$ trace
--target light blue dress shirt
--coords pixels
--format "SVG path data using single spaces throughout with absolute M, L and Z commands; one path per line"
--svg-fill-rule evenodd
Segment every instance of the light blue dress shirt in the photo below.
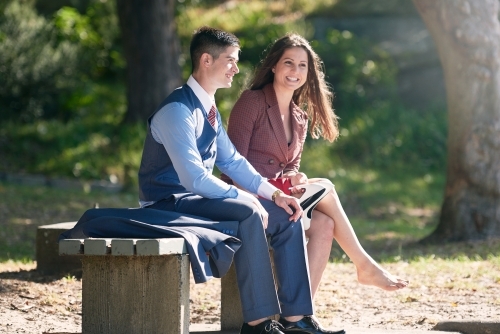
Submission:
M 235 198 L 247 201 L 255 201 L 255 197 L 250 194 L 224 182 L 213 175 L 213 167 L 205 167 L 196 144 L 197 133 L 204 129 L 206 113 L 200 117 L 200 112 L 207 113 L 215 103 L 214 98 L 207 93 L 191 75 L 187 83 L 201 102 L 205 111 L 197 110 L 193 112 L 186 105 L 177 102 L 167 104 L 154 115 L 151 122 L 151 130 L 153 138 L 166 149 L 182 184 L 188 191 L 206 198 Z M 228 137 L 217 116 L 215 127 L 217 134 L 216 144 L 217 150 L 215 165 L 224 173 L 229 176 L 238 184 L 252 193 L 270 199 L 276 188 L 267 182 L 250 164 L 247 160 L 238 153 Z M 141 203 L 142 207 L 147 203 Z

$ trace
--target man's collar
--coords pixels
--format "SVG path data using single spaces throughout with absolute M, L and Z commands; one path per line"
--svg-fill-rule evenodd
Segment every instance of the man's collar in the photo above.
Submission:
M 193 91 L 205 109 L 206 113 L 210 110 L 212 105 L 215 104 L 215 100 L 213 96 L 210 96 L 196 80 L 192 75 L 188 78 L 187 84 Z

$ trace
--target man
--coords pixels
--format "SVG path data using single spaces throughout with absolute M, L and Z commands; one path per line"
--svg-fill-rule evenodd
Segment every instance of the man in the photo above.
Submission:
M 217 89 L 231 87 L 233 76 L 238 73 L 239 41 L 233 34 L 204 26 L 193 34 L 190 49 L 193 71 L 186 84 L 171 93 L 148 120 L 148 129 L 139 174 L 140 202 L 142 207 L 185 213 L 219 221 L 239 221 L 237 237 L 243 242 L 234 258 L 244 318 L 241 333 L 323 333 L 309 315 L 313 313 L 305 251 L 303 228 L 299 220 L 303 211 L 295 198 L 284 194 L 261 177 L 235 149 L 222 126 L 220 116 L 216 110 L 214 96 Z M 224 182 L 212 175 L 214 165 L 249 192 L 242 191 Z M 276 292 L 267 245 L 266 234 L 270 236 L 275 258 L 275 265 L 279 288 Z M 278 322 L 268 318 L 275 314 L 281 314 L 286 329 Z M 259 199 L 249 193 L 260 195 Z

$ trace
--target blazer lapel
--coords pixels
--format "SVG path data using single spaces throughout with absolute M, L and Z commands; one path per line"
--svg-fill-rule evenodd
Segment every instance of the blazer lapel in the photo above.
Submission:
M 268 117 L 269 119 L 278 144 L 285 158 L 289 157 L 288 156 L 288 146 L 286 140 L 286 136 L 282 119 L 277 100 L 272 84 L 267 84 L 263 89 L 264 95 L 265 93 L 266 102 L 269 107 L 267 110 Z

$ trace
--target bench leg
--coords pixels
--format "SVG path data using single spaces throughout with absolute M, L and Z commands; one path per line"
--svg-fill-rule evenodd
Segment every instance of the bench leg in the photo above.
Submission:
M 243 322 L 241 303 L 237 282 L 237 278 L 234 263 L 233 263 L 229 271 L 221 279 L 221 331 L 230 330 L 239 330 Z
M 37 265 L 36 270 L 44 275 L 57 275 L 61 276 L 69 274 L 74 276 L 81 277 L 81 262 L 79 256 L 59 256 L 59 252 L 58 239 L 60 234 L 74 227 L 77 222 L 68 222 L 66 223 L 61 223 L 38 226 L 36 234 L 36 257 Z
M 230 269 L 226 275 L 221 278 L 221 331 L 230 330 L 240 330 L 241 326 L 243 323 L 243 319 L 241 303 L 237 281 L 236 270 L 233 262 Z M 273 273 L 274 275 L 274 263 L 273 250 L 269 250 Z M 270 316 L 271 319 L 277 320 L 279 319 L 279 315 Z
M 163 256 L 84 256 L 82 260 L 83 275 L 82 280 L 82 334 L 88 334 L 176 333 L 189 334 L 189 264 L 188 255 L 166 255 Z

